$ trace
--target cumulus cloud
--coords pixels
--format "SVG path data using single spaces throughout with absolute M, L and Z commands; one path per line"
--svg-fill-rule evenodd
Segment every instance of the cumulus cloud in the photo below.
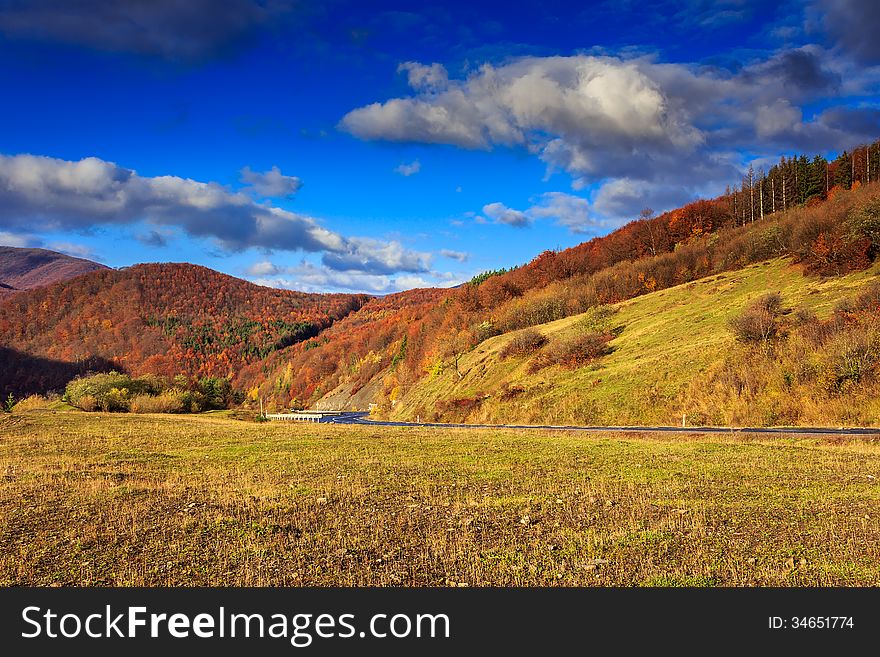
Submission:
M 591 218 L 589 210 L 589 204 L 586 199 L 576 196 L 559 192 L 549 192 L 541 195 L 536 204 L 527 210 L 526 214 L 536 219 L 546 218 L 555 219 L 557 223 L 569 229 L 572 233 L 579 234 L 588 233 L 601 223 Z
M 874 137 L 865 124 L 836 122 L 834 112 L 844 111 L 836 99 L 844 95 L 873 99 L 880 88 L 879 75 L 861 69 L 832 52 L 810 45 L 778 52 L 730 70 L 715 66 L 659 62 L 649 55 L 632 58 L 589 55 L 562 57 L 524 57 L 499 65 L 484 64 L 462 79 L 449 79 L 445 71 L 408 62 L 400 68 L 407 73 L 412 94 L 356 108 L 343 117 L 339 127 L 362 139 L 449 144 L 468 149 L 521 148 L 543 159 L 550 172 L 564 170 L 572 176 L 574 190 L 619 179 L 676 187 L 678 198 L 691 195 L 695 179 L 717 191 L 740 177 L 743 151 L 775 153 L 787 149 L 824 150 Z M 491 219 L 518 226 L 528 225 L 530 217 L 497 203 L 483 211 Z M 806 109 L 821 100 L 831 107 L 818 112 Z
M 302 186 L 301 178 L 283 175 L 277 166 L 273 166 L 268 172 L 257 172 L 246 166 L 240 171 L 240 180 L 251 190 L 260 196 L 270 198 L 292 198 Z
M 395 172 L 405 177 L 409 177 L 410 176 L 418 173 L 421 169 L 421 165 L 419 160 L 416 160 L 410 163 L 403 163 L 394 169 Z
M 173 176 L 144 177 L 131 170 L 97 158 L 70 161 L 32 155 L 0 156 L 0 229 L 15 231 L 52 230 L 85 230 L 100 224 L 129 224 L 144 220 L 155 225 L 178 228 L 192 237 L 213 238 L 227 251 L 240 251 L 254 247 L 268 250 L 322 252 L 326 264 L 334 269 L 389 273 L 397 271 L 414 272 L 426 271 L 430 265 L 430 254 L 411 251 L 396 243 L 361 237 L 347 237 L 323 227 L 313 218 L 257 202 L 246 194 L 232 191 L 214 182 L 205 183 Z
M 92 249 L 84 245 L 65 241 L 51 241 L 47 243 L 39 236 L 27 233 L 17 233 L 5 231 L 0 231 L 0 246 L 8 246 L 22 248 L 42 248 L 63 253 L 75 257 L 96 260 L 98 259 L 96 255 Z
M 532 205 L 521 211 L 510 208 L 499 202 L 491 203 L 483 207 L 483 214 L 497 223 L 502 223 L 521 228 L 529 226 L 536 220 L 547 219 L 555 220 L 557 224 L 565 227 L 574 234 L 585 234 L 604 224 L 603 220 L 591 216 L 589 202 L 584 198 L 560 192 L 547 192 L 532 198 Z
M 260 277 L 273 276 L 277 275 L 283 272 L 283 269 L 267 260 L 263 260 L 252 264 L 247 268 L 246 273 L 250 276 Z
M 422 274 L 408 273 L 393 275 L 369 273 L 354 271 L 338 271 L 324 265 L 318 265 L 305 261 L 293 266 L 280 266 L 265 260 L 254 264 L 246 271 L 253 282 L 264 286 L 310 292 L 364 292 L 372 294 L 386 294 L 419 287 L 433 287 L 454 285 L 460 281 L 453 276 L 436 272 L 426 272 Z
M 514 227 L 521 228 L 528 227 L 531 223 L 531 219 L 523 212 L 512 209 L 499 202 L 494 202 L 484 206 L 483 211 L 484 215 L 497 223 L 503 223 Z
M 453 250 L 447 249 L 440 249 L 439 254 L 443 257 L 448 258 L 462 263 L 466 262 L 470 258 L 470 254 Z
M 255 36 L 258 30 L 288 16 L 295 7 L 294 3 L 283 0 L 268 2 L 257 0 L 224 0 L 221 8 L 212 0 L 118 0 L 111 2 L 100 0 L 22 0 L 5 6 L 0 14 L 0 33 L 10 37 L 62 42 L 105 51 L 128 52 L 171 59 L 199 60 L 221 54 L 246 42 Z
M 593 209 L 600 215 L 617 218 L 621 221 L 637 217 L 640 211 L 647 207 L 656 208 L 670 208 L 680 206 L 692 200 L 697 195 L 686 189 L 660 184 L 637 181 L 627 178 L 622 178 L 610 182 L 602 186 L 598 191 L 593 200 Z
M 345 248 L 325 253 L 322 258 L 322 263 L 331 269 L 339 271 L 357 271 L 375 274 L 390 274 L 396 272 L 416 273 L 429 271 L 431 264 L 431 254 L 407 250 L 397 241 L 386 242 L 370 238 L 355 238 L 347 239 Z
M 417 62 L 410 61 L 402 63 L 398 66 L 398 72 L 406 72 L 408 83 L 413 89 L 432 91 L 439 91 L 444 89 L 448 84 L 448 73 L 444 66 L 438 63 L 433 63 L 429 65 L 425 65 Z

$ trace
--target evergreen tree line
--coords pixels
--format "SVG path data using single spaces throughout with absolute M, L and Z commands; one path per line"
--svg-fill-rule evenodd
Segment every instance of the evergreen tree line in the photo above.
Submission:
M 766 171 L 761 167 L 756 172 L 751 164 L 739 185 L 728 186 L 724 198 L 736 225 L 742 225 L 761 219 L 769 214 L 798 206 L 809 205 L 823 201 L 839 189 L 848 189 L 880 180 L 880 139 L 868 145 L 859 146 L 851 151 L 844 151 L 831 161 L 820 155 L 816 155 L 811 159 L 805 154 L 783 157 Z

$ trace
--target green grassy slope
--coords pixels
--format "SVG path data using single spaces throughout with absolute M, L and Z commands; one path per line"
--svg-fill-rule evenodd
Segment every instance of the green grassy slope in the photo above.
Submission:
M 806 276 L 786 259 L 775 259 L 622 302 L 609 321 L 620 333 L 610 344 L 614 351 L 591 365 L 572 370 L 554 366 L 529 374 L 529 357 L 501 358 L 500 352 L 515 334 L 511 333 L 488 339 L 463 357 L 460 363 L 461 379 L 452 368 L 409 387 L 390 410 L 393 419 L 433 419 L 501 423 L 509 422 L 622 424 L 681 423 L 681 413 L 688 410 L 681 395 L 691 383 L 737 347 L 727 321 L 756 298 L 767 292 L 781 292 L 786 308 L 810 308 L 821 318 L 827 318 L 840 300 L 852 296 L 879 275 L 880 266 L 838 278 L 823 279 Z M 536 327 L 552 343 L 588 331 L 583 314 Z M 469 401 L 457 406 L 456 399 Z

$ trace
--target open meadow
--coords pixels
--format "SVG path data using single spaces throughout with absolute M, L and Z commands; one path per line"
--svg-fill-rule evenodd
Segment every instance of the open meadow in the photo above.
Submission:
M 0 415 L 0 585 L 198 586 L 203 585 L 509 586 L 584 585 L 641 586 L 797 586 L 880 585 L 880 445 L 874 440 L 834 440 L 801 437 L 592 435 L 546 432 L 251 423 L 220 414 L 190 416 L 107 414 L 39 410 Z

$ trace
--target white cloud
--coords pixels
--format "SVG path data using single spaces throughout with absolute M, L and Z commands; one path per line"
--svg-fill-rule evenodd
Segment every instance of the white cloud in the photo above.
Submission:
M 448 73 L 444 66 L 438 63 L 433 63 L 429 65 L 424 65 L 417 62 L 410 61 L 402 63 L 398 66 L 398 72 L 406 72 L 409 86 L 414 89 L 428 91 L 439 91 L 445 89 L 448 84 Z
M 326 252 L 322 258 L 323 264 L 337 271 L 358 271 L 376 274 L 389 274 L 400 271 L 411 273 L 425 272 L 430 269 L 431 257 L 429 253 L 417 252 L 406 249 L 397 241 L 385 242 L 370 238 L 360 238 L 356 237 L 347 239 L 347 247 L 333 252 Z
M 589 209 L 589 202 L 584 198 L 560 192 L 547 192 L 539 195 L 531 199 L 532 205 L 522 211 L 510 208 L 499 202 L 491 203 L 483 207 L 483 212 L 485 216 L 497 223 L 503 223 L 520 228 L 530 226 L 534 221 L 544 219 L 555 219 L 556 223 L 569 229 L 572 233 L 579 234 L 589 233 L 594 228 L 604 225 L 604 221 L 592 218 Z
M 565 57 L 524 57 L 499 65 L 484 64 L 463 79 L 448 79 L 447 72 L 409 62 L 400 68 L 406 72 L 413 93 L 351 110 L 340 122 L 341 128 L 362 139 L 449 144 L 469 149 L 490 149 L 500 146 L 522 148 L 544 160 L 550 172 L 561 169 L 572 175 L 574 190 L 619 179 L 674 187 L 678 197 L 691 198 L 696 180 L 716 193 L 738 178 L 744 165 L 742 151 L 775 153 L 786 150 L 826 150 L 876 137 L 877 108 L 867 106 L 853 115 L 841 109 L 844 95 L 848 105 L 861 96 L 870 106 L 880 90 L 880 72 L 858 66 L 834 52 L 813 45 L 780 51 L 731 71 L 714 66 L 680 63 L 666 64 L 646 55 L 634 58 L 584 55 Z M 521 226 L 527 225 L 529 217 L 498 204 L 490 204 L 494 220 Z M 831 106 L 817 113 L 806 109 L 818 103 Z
M 661 184 L 649 183 L 622 178 L 605 183 L 598 191 L 593 200 L 593 208 L 599 215 L 616 218 L 618 223 L 637 218 L 639 213 L 646 207 L 663 209 L 680 206 L 692 200 L 696 195 L 685 189 Z
M 247 268 L 246 273 L 251 276 L 260 277 L 274 276 L 280 274 L 283 270 L 271 262 L 265 260 L 254 263 Z
M 0 245 L 21 248 L 33 248 L 42 246 L 43 242 L 39 237 L 32 235 L 15 233 L 4 231 L 0 231 Z
M 247 166 L 240 171 L 240 180 L 244 183 L 259 196 L 271 198 L 292 198 L 302 186 L 301 178 L 283 175 L 277 166 L 273 166 L 268 172 L 255 172 Z
M 421 165 L 419 160 L 416 160 L 410 163 L 403 163 L 394 169 L 395 172 L 405 177 L 409 177 L 410 176 L 418 173 L 421 169 Z
M 54 241 L 46 244 L 46 248 L 69 255 L 74 257 L 95 260 L 96 256 L 93 250 L 85 245 L 61 241 Z
M 572 233 L 581 234 L 586 233 L 602 223 L 591 218 L 589 211 L 589 204 L 586 199 L 561 192 L 549 192 L 541 195 L 536 203 L 525 212 L 534 219 L 548 218 L 556 220 L 558 224 L 567 227 Z
M 248 270 L 252 282 L 265 286 L 309 292 L 364 292 L 372 294 L 384 294 L 422 287 L 446 287 L 461 282 L 454 275 L 435 272 L 427 272 L 423 275 L 405 273 L 396 275 L 377 274 L 354 271 L 341 271 L 304 261 L 294 266 L 280 266 L 267 261 L 254 263 Z
M 494 202 L 483 206 L 482 210 L 485 216 L 497 223 L 501 223 L 520 228 L 526 227 L 531 224 L 530 218 L 523 212 L 509 208 L 500 202 Z
M 0 231 L 0 246 L 8 246 L 22 248 L 42 248 L 66 254 L 75 257 L 96 260 L 97 257 L 92 249 L 84 245 L 65 241 L 55 241 L 45 242 L 41 237 L 27 233 L 16 233 L 4 231 Z
M 0 156 L 0 228 L 15 232 L 42 230 L 84 230 L 100 224 L 130 224 L 144 220 L 156 226 L 176 227 L 192 237 L 213 238 L 227 251 L 239 251 L 254 247 L 268 250 L 320 252 L 329 267 L 340 270 L 360 270 L 372 273 L 415 272 L 427 271 L 430 266 L 430 254 L 411 251 L 395 241 L 387 242 L 365 237 L 347 237 L 321 226 L 316 219 L 255 201 L 246 194 L 232 191 L 216 183 L 206 183 L 174 176 L 144 177 L 133 171 L 94 157 L 73 161 L 30 155 Z

